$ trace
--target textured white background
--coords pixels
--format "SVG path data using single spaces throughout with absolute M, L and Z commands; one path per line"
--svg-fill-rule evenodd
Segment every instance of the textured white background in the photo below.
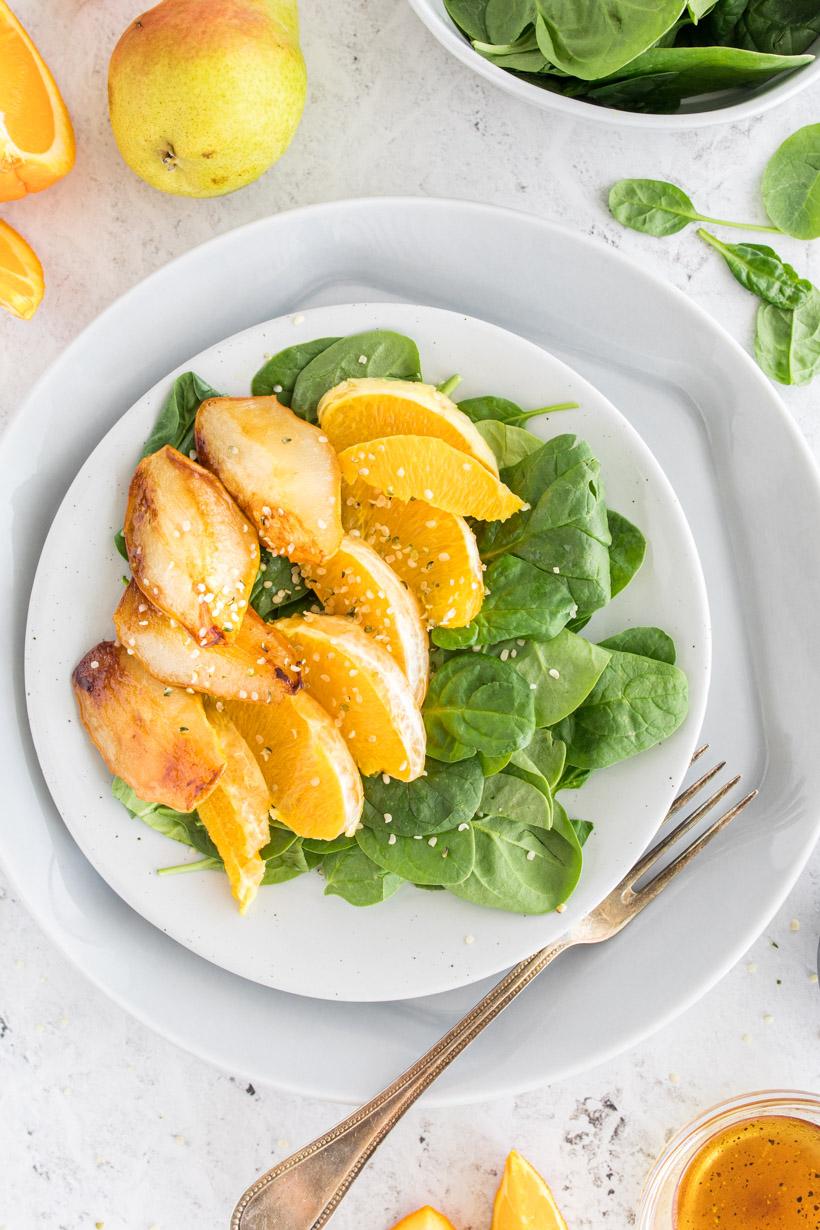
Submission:
M 55 189 L 1 211 L 33 241 L 46 267 L 48 298 L 32 323 L 0 318 L 0 416 L 8 418 L 36 377 L 78 331 L 114 298 L 164 262 L 218 232 L 296 205 L 360 195 L 412 194 L 447 195 L 508 205 L 566 223 L 635 256 L 678 285 L 748 343 L 755 306 L 691 232 L 660 242 L 619 229 L 603 208 L 605 189 L 616 178 L 633 174 L 677 179 L 705 211 L 751 220 L 761 215 L 756 187 L 767 156 L 789 132 L 818 118 L 819 93 L 810 91 L 760 121 L 669 136 L 558 122 L 492 89 L 443 53 L 402 0 L 301 0 L 310 102 L 296 143 L 275 170 L 238 195 L 207 203 L 161 196 L 135 180 L 119 160 L 107 122 L 105 80 L 109 50 L 139 5 L 132 0 L 12 0 L 58 77 L 76 125 L 79 150 L 75 172 Z M 201 1064 L 137 1024 L 85 982 L 46 941 L 0 876 L 0 1230 L 218 1230 L 226 1225 L 233 1200 L 255 1173 L 330 1125 L 338 1108 L 255 1088 Z M 387 1230 L 395 1218 L 428 1201 L 443 1207 L 459 1230 L 485 1230 L 499 1170 L 508 1148 L 518 1146 L 551 1180 L 571 1230 L 633 1225 L 643 1175 L 668 1134 L 703 1107 L 731 1093 L 768 1086 L 820 1087 L 817 986 L 810 981 L 817 947 L 820 862 L 816 857 L 783 910 L 743 961 L 706 1000 L 641 1048 L 601 1068 L 537 1094 L 469 1109 L 414 1113 L 390 1138 L 333 1223 L 340 1230 Z M 784 391 L 788 406 L 820 456 L 820 393 L 817 388 Z M 782 239 L 782 255 L 820 282 L 820 249 Z M 807 544 L 816 547 L 817 527 L 807 527 Z M 66 406 L 66 431 L 75 408 Z

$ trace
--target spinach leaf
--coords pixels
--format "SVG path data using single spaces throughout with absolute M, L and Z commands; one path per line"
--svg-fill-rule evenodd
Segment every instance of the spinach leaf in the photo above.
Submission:
M 784 141 L 769 161 L 765 170 L 762 183 L 763 202 L 768 216 L 778 228 L 799 239 L 812 239 L 820 236 L 820 123 L 804 126 Z
M 135 793 L 121 778 L 115 777 L 112 782 L 112 793 L 115 799 L 122 803 L 132 816 L 141 820 L 152 829 L 211 858 L 221 861 L 219 853 L 196 812 L 183 813 L 162 805 L 143 801 Z
M 549 642 L 530 640 L 521 645 L 516 642 L 508 642 L 495 646 L 487 652 L 497 655 L 507 653 L 508 661 L 528 684 L 534 704 L 534 718 L 537 727 L 552 726 L 578 708 L 593 689 L 609 662 L 609 652 L 566 629 Z
M 595 826 L 589 821 L 569 818 L 569 822 L 573 829 L 578 840 L 580 847 L 584 847 Z
M 304 850 L 301 840 L 298 840 L 280 853 L 267 856 L 265 860 L 266 866 L 261 884 L 266 886 L 284 883 L 308 872 L 318 862 L 318 856 L 312 856 Z
M 114 544 L 117 551 L 124 560 L 128 563 L 128 555 L 123 530 L 119 529 L 114 536 Z
M 545 794 L 551 796 L 557 789 L 564 770 L 566 749 L 562 741 L 553 737 L 552 732 L 548 729 L 537 729 L 527 747 L 514 752 L 511 756 L 507 772 L 530 782 Z
M 738 22 L 750 0 L 719 0 L 703 24 L 703 36 L 706 43 L 717 44 L 730 44 L 736 42 L 735 33 Z
M 318 403 L 327 391 L 346 379 L 364 377 L 388 377 L 410 380 L 421 380 L 419 352 L 415 342 L 400 334 L 385 330 L 373 330 L 341 339 L 329 346 L 309 362 L 296 377 L 290 406 L 297 415 L 310 421 L 315 421 Z
M 801 279 L 793 267 L 782 260 L 770 246 L 746 243 L 725 244 L 702 228 L 696 233 L 722 255 L 731 273 L 742 286 L 766 302 L 788 310 L 799 307 L 811 293 L 812 285 L 807 279 Z
M 528 743 L 534 730 L 533 695 L 528 685 L 512 665 L 484 654 L 455 655 L 433 676 L 423 710 L 428 740 L 428 756 L 450 763 L 466 759 L 479 752 L 491 757 L 502 756 Z
M 193 372 L 187 372 L 176 378 L 168 397 L 142 450 L 141 458 L 148 456 L 169 444 L 187 456 L 194 448 L 194 424 L 197 411 L 203 401 L 220 395 Z
M 346 850 L 356 846 L 355 837 L 343 834 L 329 841 L 318 839 L 304 839 L 301 844 L 305 852 L 325 856 Z
M 760 304 L 757 315 L 755 346 L 755 356 L 762 370 L 773 379 L 788 385 L 800 385 L 808 383 L 820 372 L 820 291 L 813 289 L 807 300 L 797 310 L 789 311 L 766 304 Z
M 428 758 L 425 775 L 408 784 L 392 779 L 385 783 L 381 776 L 363 778 L 366 799 L 362 822 L 368 827 L 411 837 L 418 835 L 427 836 L 447 831 L 471 820 L 481 801 L 484 779 L 480 763 L 476 756 L 453 764 L 443 764 Z
M 502 755 L 491 757 L 479 752 L 477 759 L 479 763 L 484 777 L 488 778 L 503 771 L 509 765 L 512 755 L 512 751 Z
M 291 346 L 279 352 L 268 360 L 255 374 L 252 381 L 251 390 L 253 396 L 264 396 L 275 395 L 281 404 L 290 407 L 297 378 L 303 369 L 316 357 L 341 339 L 334 337 L 316 339 Z
M 816 0 L 749 0 L 744 6 L 734 31 L 732 41 L 738 46 L 760 51 L 792 56 L 807 51 L 820 34 L 820 10 Z
M 546 59 L 567 73 L 584 80 L 594 80 L 611 74 L 650 48 L 676 21 L 685 7 L 681 0 L 536 0 L 539 17 L 536 27 L 540 47 Z
M 566 765 L 556 789 L 560 791 L 568 789 L 573 790 L 580 789 L 588 780 L 591 774 L 592 770 L 586 769 L 580 769 L 571 765 Z
M 698 212 L 688 195 L 675 185 L 666 181 L 647 179 L 622 179 L 614 184 L 610 191 L 608 201 L 610 212 L 623 225 L 639 232 L 658 237 L 666 237 L 682 230 L 693 221 L 707 222 L 711 224 L 760 231 L 774 231 L 778 228 L 732 222 L 707 216 Z
M 471 39 L 485 40 L 490 41 L 485 17 L 488 0 L 444 0 L 446 9 L 450 17 L 463 33 Z
M 620 651 L 630 653 L 673 665 L 676 661 L 676 650 L 674 642 L 669 635 L 657 627 L 643 626 L 627 629 L 599 643 L 600 647 L 613 651 Z
M 261 618 L 268 620 L 282 613 L 282 608 L 307 595 L 312 593 L 305 584 L 298 566 L 282 556 L 275 555 L 263 548 L 259 571 L 251 591 L 250 604 Z
M 421 838 L 391 834 L 383 825 L 381 829 L 362 828 L 357 835 L 358 846 L 371 859 L 386 871 L 420 886 L 451 886 L 466 878 L 472 869 L 475 857 L 475 842 L 472 825 Z
M 642 566 L 646 552 L 646 540 L 640 530 L 619 513 L 608 508 L 607 520 L 611 538 L 609 553 L 611 592 L 613 598 L 627 586 Z
M 550 641 L 567 624 L 574 610 L 574 600 L 562 579 L 514 556 L 502 556 L 490 565 L 485 574 L 486 597 L 478 615 L 468 626 L 461 628 L 435 628 L 432 635 L 434 643 L 444 648 L 455 649 L 478 645 L 487 645 L 511 638 L 532 637 Z
M 499 816 L 531 826 L 550 829 L 552 822 L 551 796 L 547 795 L 529 780 L 506 772 L 502 772 L 486 780 L 479 810 L 481 815 Z
M 473 48 L 484 58 L 500 67 L 518 72 L 537 73 L 548 71 L 550 67 L 541 52 L 533 29 L 529 29 L 512 43 L 486 43 L 479 41 L 473 41 Z
M 518 426 L 532 418 L 539 417 L 546 414 L 579 408 L 577 402 L 568 402 L 556 403 L 525 412 L 520 406 L 506 399 L 494 396 L 484 396 L 465 400 L 458 403 L 458 408 L 474 421 L 493 420 L 512 425 Z
M 542 445 L 542 441 L 528 431 L 497 420 L 483 419 L 476 423 L 476 429 L 493 451 L 500 467 L 504 468 L 512 466 L 529 454 L 538 450 Z
M 381 903 L 393 895 L 404 882 L 401 877 L 388 872 L 371 860 L 358 845 L 326 855 L 321 865 L 325 875 L 325 895 L 338 895 L 352 905 L 362 907 Z
M 535 0 L 487 0 L 484 18 L 489 38 L 492 43 L 513 43 L 535 19 Z
M 614 651 L 606 668 L 592 691 L 580 707 L 557 724 L 554 733 L 567 744 L 567 763 L 583 769 L 603 768 L 643 751 L 666 739 L 681 725 L 688 711 L 688 687 L 686 676 L 675 666 L 631 653 Z
M 503 817 L 487 816 L 472 822 L 475 833 L 475 857 L 473 870 L 465 880 L 448 888 L 451 893 L 477 905 L 531 915 L 547 913 L 566 901 L 576 886 L 581 873 L 582 859 L 579 841 L 560 804 L 556 804 L 554 827 L 550 829 L 526 826 Z

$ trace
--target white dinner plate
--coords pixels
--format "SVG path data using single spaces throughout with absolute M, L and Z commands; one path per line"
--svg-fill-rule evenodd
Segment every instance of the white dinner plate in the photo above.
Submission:
M 650 840 L 687 769 L 705 711 L 710 660 L 709 621 L 704 582 L 692 536 L 671 486 L 634 429 L 600 393 L 543 349 L 491 324 L 439 309 L 389 304 L 321 308 L 257 325 L 188 360 L 144 395 L 113 427 L 81 468 L 60 506 L 46 541 L 32 590 L 26 644 L 28 712 L 41 766 L 54 799 L 77 842 L 101 875 L 138 913 L 192 950 L 227 970 L 280 990 L 319 998 L 361 1001 L 405 999 L 447 991 L 499 972 L 566 932 L 613 888 Z M 637 624 L 661 626 L 673 636 L 690 685 L 690 715 L 673 737 L 648 752 L 594 776 L 583 789 L 564 797 L 571 814 L 596 822 L 585 851 L 583 876 L 564 913 L 529 917 L 488 910 L 444 893 L 425 893 L 408 886 L 377 908 L 357 909 L 335 896 L 323 896 L 323 881 L 316 873 L 261 890 L 247 918 L 239 916 L 224 877 L 207 873 L 160 878 L 156 868 L 200 858 L 133 819 L 110 794 L 110 774 L 79 723 L 69 680 L 75 663 L 99 640 L 112 637 L 111 615 L 122 591 L 123 563 L 112 542 L 121 524 L 134 463 L 178 372 L 191 368 L 219 391 L 244 396 L 265 357 L 298 341 L 356 333 L 381 327 L 404 333 L 419 343 L 425 379 L 439 384 L 455 371 L 464 374 L 459 396 L 497 392 L 526 407 L 576 400 L 581 408 L 540 419 L 530 425 L 546 439 L 572 430 L 588 442 L 601 464 L 608 504 L 639 524 L 649 542 L 648 556 L 634 583 L 597 615 L 585 634 L 596 640 Z
M 530 216 L 464 202 L 383 199 L 318 206 L 261 220 L 192 251 L 137 286 L 82 333 L 38 383 L 0 443 L 5 497 L 0 512 L 4 724 L 0 725 L 0 753 L 6 788 L 0 816 L 0 852 L 18 892 L 55 943 L 100 987 L 136 1015 L 181 1045 L 239 1074 L 292 1090 L 348 1101 L 361 1100 L 412 1060 L 471 1004 L 481 987 L 391 1004 L 323 1003 L 277 992 L 218 969 L 145 923 L 98 875 L 70 836 L 45 787 L 28 730 L 22 666 L 27 603 L 41 547 L 64 493 L 99 440 L 144 390 L 191 355 L 260 320 L 325 304 L 381 300 L 424 301 L 495 321 L 565 359 L 614 401 L 648 444 L 673 484 L 694 533 L 710 594 L 714 671 L 703 731 L 716 752 L 761 789 L 760 799 L 657 904 L 610 944 L 565 955 L 437 1082 L 429 1101 L 450 1104 L 528 1089 L 590 1066 L 638 1041 L 697 999 L 733 964 L 769 921 L 805 864 L 818 832 L 820 760 L 816 753 L 816 698 L 820 693 L 820 656 L 816 651 L 816 614 L 820 607 L 820 564 L 809 530 L 820 522 L 820 483 L 807 448 L 771 385 L 721 328 L 677 291 L 605 246 Z

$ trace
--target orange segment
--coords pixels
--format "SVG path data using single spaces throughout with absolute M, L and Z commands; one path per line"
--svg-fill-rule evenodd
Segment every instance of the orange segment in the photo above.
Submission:
M 425 1206 L 404 1218 L 395 1225 L 393 1230 L 454 1230 L 452 1223 L 441 1213 L 429 1206 Z
M 430 626 L 465 627 L 477 614 L 483 602 L 483 569 L 474 535 L 463 518 L 437 509 L 422 501 L 403 502 L 374 492 L 361 481 L 343 489 L 342 513 L 345 526 L 351 536 L 358 535 L 378 553 L 415 595 Z
M 31 318 L 42 300 L 45 286 L 42 267 L 36 254 L 23 237 L 4 221 L 0 220 L 0 305 L 22 320 Z
M 491 1230 L 567 1230 L 567 1226 L 556 1205 L 552 1192 L 544 1180 L 517 1151 L 512 1151 L 507 1159 L 503 1176 L 495 1198 Z
M 254 752 L 281 822 L 301 836 L 331 841 L 343 832 L 353 833 L 358 826 L 363 805 L 363 790 L 361 778 L 344 740 L 327 712 L 304 690 L 278 703 L 263 706 L 237 702 L 225 702 L 224 709 Z
M 429 648 L 427 636 L 416 599 L 392 568 L 370 547 L 360 539 L 345 536 L 338 551 L 321 566 L 302 570 L 329 615 L 350 616 L 390 654 L 407 678 L 416 703 L 421 705 L 426 691 L 429 671 Z
M 277 626 L 302 658 L 301 676 L 304 687 L 333 718 L 361 772 L 367 775 L 384 773 L 403 781 L 411 781 L 420 776 L 424 767 L 426 740 L 424 724 L 405 675 L 387 652 L 350 619 L 326 615 L 306 615 L 277 621 Z
M 505 520 L 525 507 L 525 503 L 479 462 L 440 439 L 413 435 L 396 435 L 377 439 L 345 449 L 339 456 L 343 479 L 350 484 L 361 478 L 368 486 L 401 500 L 420 499 L 443 511 L 488 521 Z
M 74 133 L 67 110 L 54 80 L 31 39 L 4 0 L 0 0 L 0 201 L 13 200 L 44 189 L 71 169 L 75 155 Z
M 337 451 L 374 439 L 397 435 L 416 435 L 439 438 L 479 461 L 497 477 L 498 467 L 495 455 L 467 415 L 448 397 L 433 386 L 419 382 L 371 378 L 346 380 L 326 393 L 318 405 L 318 419 L 321 427 Z
M 265 780 L 248 744 L 225 714 L 209 704 L 206 715 L 216 733 L 227 760 L 227 766 L 214 791 L 198 808 L 198 814 L 222 858 L 233 894 L 238 904 L 240 913 L 244 914 L 255 896 L 264 874 L 265 865 L 258 853 L 269 839 L 269 812 L 271 801 Z

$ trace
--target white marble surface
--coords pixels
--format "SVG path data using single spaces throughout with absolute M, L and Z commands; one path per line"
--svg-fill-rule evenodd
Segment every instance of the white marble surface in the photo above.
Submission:
M 48 193 L 1 209 L 35 244 L 46 268 L 49 294 L 30 324 L 0 318 L 0 413 L 7 419 L 38 374 L 86 322 L 143 275 L 213 234 L 294 205 L 358 195 L 412 194 L 449 195 L 509 205 L 564 222 L 650 263 L 748 343 L 755 305 L 690 232 L 660 242 L 619 229 L 603 208 L 604 189 L 616 178 L 633 174 L 678 179 L 706 212 L 752 219 L 761 215 L 756 188 L 765 159 L 787 133 L 818 118 L 819 94 L 810 91 L 756 123 L 667 136 L 556 122 L 492 89 L 446 56 L 401 0 L 301 0 L 311 82 L 309 106 L 296 143 L 277 169 L 236 196 L 205 203 L 160 196 L 133 178 L 118 158 L 106 118 L 105 76 L 109 49 L 138 6 L 125 0 L 13 0 L 59 78 L 77 127 L 80 155 L 73 175 Z M 332 1123 L 337 1108 L 248 1086 L 191 1058 L 138 1024 L 87 984 L 42 935 L 0 876 L 0 1230 L 215 1230 L 226 1225 L 232 1201 L 253 1174 Z M 642 1177 L 669 1132 L 703 1107 L 733 1092 L 768 1086 L 820 1087 L 817 986 L 811 981 L 817 944 L 820 861 L 816 856 L 783 909 L 743 961 L 704 1001 L 635 1052 L 540 1093 L 470 1109 L 415 1113 L 394 1133 L 333 1222 L 341 1230 L 386 1230 L 396 1217 L 427 1201 L 441 1205 L 459 1230 L 484 1230 L 505 1151 L 517 1145 L 553 1183 L 571 1230 L 633 1225 Z M 790 410 L 820 457 L 818 387 L 783 392 Z M 820 282 L 820 248 L 781 240 L 782 254 Z

